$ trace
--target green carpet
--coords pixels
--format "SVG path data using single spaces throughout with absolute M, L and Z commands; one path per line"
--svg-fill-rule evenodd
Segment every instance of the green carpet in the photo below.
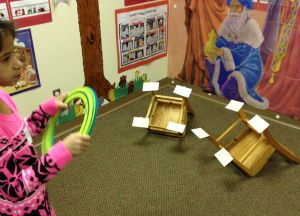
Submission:
M 183 138 L 178 138 L 148 133 L 147 129 L 131 128 L 133 117 L 145 117 L 150 101 L 150 94 L 137 100 L 98 118 L 92 135 L 93 141 L 92 145 L 88 152 L 76 159 L 48 184 L 50 199 L 56 211 L 58 216 L 77 216 L 87 215 L 91 216 L 104 215 L 300 215 L 300 165 L 296 165 L 277 153 L 274 154 L 264 168 L 254 177 L 248 177 L 232 163 L 225 168 L 213 157 L 218 150 L 214 145 L 205 139 L 199 140 L 189 129 L 201 127 L 213 136 L 217 136 L 229 126 L 237 117 L 236 113 L 226 110 L 222 104 L 207 100 L 196 95 L 191 95 L 190 102 L 195 111 L 195 116 L 189 119 L 187 135 Z M 275 138 L 300 157 L 300 135 L 299 130 L 290 128 L 271 121 L 269 129 Z M 170 85 L 160 90 L 159 94 L 172 95 L 173 89 Z

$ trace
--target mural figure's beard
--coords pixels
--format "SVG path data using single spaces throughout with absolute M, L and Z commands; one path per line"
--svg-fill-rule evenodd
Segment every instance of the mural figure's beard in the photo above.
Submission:
M 250 16 L 250 14 L 249 12 L 245 7 L 242 12 L 238 13 L 232 13 L 229 11 L 228 10 L 227 23 L 230 29 L 233 33 L 237 33 L 240 29 L 247 21 Z

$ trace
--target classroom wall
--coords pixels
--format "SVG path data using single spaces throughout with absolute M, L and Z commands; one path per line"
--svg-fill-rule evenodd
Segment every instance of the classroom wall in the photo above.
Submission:
M 106 0 L 99 0 L 100 16 L 101 33 L 103 52 L 103 57 L 104 73 L 106 78 L 112 83 L 118 84 L 121 76 L 126 75 L 127 77 L 127 82 L 133 79 L 135 74 L 134 74 L 136 70 L 139 70 L 141 74 L 146 73 L 149 80 L 152 81 L 157 81 L 166 77 L 167 77 L 168 65 L 168 57 L 161 58 L 149 64 L 138 67 L 118 74 L 117 55 L 116 39 L 115 16 L 115 10 L 117 9 L 124 8 L 124 1 L 114 1 L 114 2 Z
M 67 3 L 60 3 L 56 6 L 51 2 L 52 16 L 52 22 L 34 26 L 30 26 L 35 52 L 40 79 L 41 87 L 12 96 L 17 105 L 22 116 L 26 116 L 43 101 L 52 96 L 52 90 L 59 88 L 63 91 L 67 92 L 84 84 L 84 77 L 80 36 L 78 23 L 77 2 L 72 0 Z M 133 79 L 135 71 L 139 70 L 141 74 L 146 73 L 150 81 L 157 81 L 167 77 L 168 57 L 157 60 L 147 65 L 143 66 L 118 74 L 117 69 L 117 54 L 115 24 L 115 9 L 125 8 L 124 1 L 117 1 L 99 0 L 99 4 L 101 28 L 102 45 L 104 72 L 106 79 L 111 83 L 118 83 L 122 75 L 127 75 L 127 81 Z
M 84 84 L 84 77 L 82 59 L 80 38 L 78 22 L 77 7 L 76 1 L 69 1 L 69 4 L 61 3 L 54 7 L 52 5 L 52 22 L 34 26 L 30 26 L 33 40 L 39 75 L 40 77 L 41 87 L 12 96 L 16 103 L 22 116 L 26 116 L 31 113 L 33 109 L 39 105 L 43 101 L 52 96 L 52 90 L 59 88 L 63 91 L 69 91 Z

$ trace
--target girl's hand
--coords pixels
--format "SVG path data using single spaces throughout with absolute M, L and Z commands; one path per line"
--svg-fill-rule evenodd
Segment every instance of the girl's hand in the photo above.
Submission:
M 78 131 L 77 133 L 73 133 L 67 136 L 63 141 L 64 146 L 68 149 L 73 156 L 77 156 L 85 152 L 90 145 L 91 139 L 89 135 L 81 135 Z
M 67 93 L 62 93 L 58 95 L 56 97 L 55 95 L 56 103 L 57 107 L 61 110 L 62 109 L 66 109 L 68 108 L 68 104 L 63 103 L 64 99 L 67 97 Z

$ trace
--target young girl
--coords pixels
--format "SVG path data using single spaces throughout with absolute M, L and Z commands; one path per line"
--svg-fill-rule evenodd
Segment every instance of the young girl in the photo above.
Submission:
M 27 118 L 23 119 L 19 116 L 16 106 L 8 94 L 0 89 L 0 216 L 8 215 L 17 216 L 32 215 L 53 216 L 55 213 L 49 202 L 46 189 L 45 183 L 54 177 L 73 157 L 82 153 L 86 150 L 90 143 L 90 137 L 75 133 L 68 136 L 62 141 L 57 142 L 46 154 L 38 158 L 35 146 L 31 142 L 31 136 L 35 136 L 41 133 L 46 126 L 49 119 L 52 116 L 60 109 L 68 108 L 62 101 L 66 95 L 61 95 L 50 99 L 41 105 Z M 0 86 L 14 86 L 20 77 L 23 65 L 18 59 L 14 49 L 15 29 L 12 23 L 0 20 Z

